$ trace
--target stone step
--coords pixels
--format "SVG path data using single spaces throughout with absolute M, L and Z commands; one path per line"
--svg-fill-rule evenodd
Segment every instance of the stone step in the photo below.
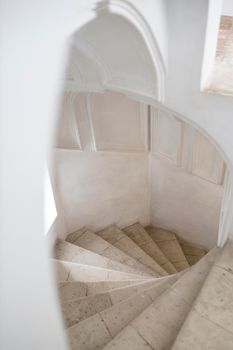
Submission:
M 161 279 L 154 282 L 152 286 L 144 291 L 140 291 L 136 294 L 125 300 L 115 305 L 111 308 L 105 310 L 100 313 L 102 318 L 111 334 L 112 338 L 116 336 L 120 332 L 144 310 L 153 302 L 168 288 L 176 281 L 178 277 L 177 275 L 172 275 L 174 276 L 165 277 Z
M 144 292 L 140 291 L 134 296 L 119 303 L 87 319 L 72 327 L 68 328 L 67 333 L 72 350 L 85 350 L 102 349 L 104 345 L 111 341 L 114 336 L 121 331 L 124 327 L 150 304 L 173 283 L 176 276 L 171 276 L 160 279 L 158 279 L 156 284 L 145 291 Z
M 215 261 L 211 270 L 203 285 L 203 286 L 193 306 L 176 339 L 172 349 L 176 350 L 191 349 L 211 349 L 215 350 L 220 349 L 228 350 L 233 349 L 233 271 L 233 242 L 229 240 Z
M 117 290 L 125 287 L 137 285 L 141 283 L 147 283 L 145 282 L 138 282 L 138 280 L 133 280 L 129 281 L 110 281 L 88 282 L 62 282 L 58 283 L 58 292 L 60 301 L 63 302 L 69 301 L 77 299 L 81 297 L 89 296 L 100 293 L 112 290 Z
M 106 309 L 110 308 L 114 305 L 120 303 L 138 293 L 142 293 L 146 290 L 155 285 L 159 283 L 158 279 L 153 279 L 153 280 L 135 285 L 113 290 L 100 293 L 90 296 L 83 297 L 72 300 L 66 301 L 61 303 L 61 307 L 64 320 L 66 327 L 70 327 L 77 324 L 81 321 L 94 315 Z
M 73 263 L 65 261 L 53 259 L 53 263 L 56 277 L 57 277 L 57 282 L 74 281 L 86 282 L 109 281 L 135 281 L 133 280 L 144 281 L 149 279 L 142 276 L 118 271 L 105 268 L 98 267 L 90 265 L 81 264 Z
M 207 250 L 197 245 L 184 240 L 182 238 L 178 237 L 177 238 L 187 260 L 190 266 L 194 265 L 197 262 L 207 253 Z
M 182 274 L 180 278 L 169 288 L 162 294 L 146 309 L 126 327 L 111 341 L 102 349 L 107 350 L 115 349 L 113 350 L 132 349 L 137 350 L 154 349 L 158 350 L 169 349 L 173 343 L 179 330 L 183 323 L 201 287 L 209 271 L 217 253 L 217 250 L 213 250 L 209 255 L 205 257 L 197 264 Z M 187 347 L 186 347 L 186 349 L 192 349 Z
M 114 270 L 136 274 L 141 275 L 149 276 L 149 275 L 130 267 L 130 266 L 122 264 L 118 262 L 92 252 L 88 250 L 71 243 L 61 240 L 57 240 L 54 250 L 54 258 L 60 260 L 78 263 L 82 264 L 98 266 L 99 267 L 108 268 Z
M 175 268 L 158 246 L 152 239 L 148 233 L 139 222 L 129 226 L 123 229 L 124 233 L 131 239 L 142 249 L 151 257 L 156 261 L 160 269 L 160 273 L 164 273 L 164 271 L 165 271 L 170 274 L 178 272 Z
M 66 241 L 79 246 L 88 250 L 112 260 L 128 266 L 132 269 L 136 270 L 148 275 L 155 276 L 159 276 L 158 272 L 157 274 L 151 269 L 145 266 L 141 263 L 130 256 L 124 251 L 120 250 L 119 248 L 114 246 L 110 243 L 98 235 L 84 227 L 76 232 L 72 233 L 67 236 Z
M 118 248 L 123 251 L 136 260 L 151 270 L 153 270 L 158 275 L 167 275 L 166 270 L 162 271 L 160 267 L 152 258 L 131 239 L 121 230 L 115 225 L 111 225 L 103 230 L 95 233 L 99 236 L 114 246 Z
M 167 230 L 162 229 L 151 226 L 147 226 L 146 229 L 150 236 L 153 240 L 158 246 L 164 254 L 173 265 L 176 269 L 177 271 L 181 271 L 189 267 L 190 266 L 177 239 L 175 234 Z

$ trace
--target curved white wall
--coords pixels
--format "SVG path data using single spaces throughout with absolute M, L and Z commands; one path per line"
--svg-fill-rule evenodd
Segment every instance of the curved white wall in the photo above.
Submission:
M 175 166 L 171 163 L 151 155 L 150 160 L 150 171 L 151 183 L 150 187 L 151 197 L 151 223 L 155 226 L 169 229 L 188 241 L 195 243 L 210 249 L 217 245 L 221 204 L 223 193 L 223 187 L 204 180 L 187 172 L 183 169 Z
M 69 233 L 85 226 L 96 231 L 114 223 L 121 227 L 138 220 L 145 225 L 151 222 L 155 226 L 170 229 L 189 241 L 210 248 L 217 244 L 220 210 L 223 191 L 223 182 L 225 165 L 215 148 L 207 139 L 193 128 L 181 121 L 175 113 L 161 107 L 156 108 L 150 107 L 150 124 L 149 120 L 149 109 L 145 104 L 134 101 L 119 93 L 109 92 L 107 93 L 73 94 L 68 108 L 64 108 L 59 126 L 58 138 L 56 144 L 59 148 L 54 151 L 56 197 L 60 215 L 54 228 L 54 235 L 63 238 Z M 67 123 L 71 128 L 63 128 Z M 68 102 L 64 99 L 64 106 Z
M 232 121 L 233 99 L 230 97 L 209 94 L 200 92 L 200 87 L 202 63 L 205 39 L 205 31 L 207 23 L 208 13 L 208 0 L 202 0 L 188 1 L 182 0 L 175 0 L 169 3 L 168 19 L 169 25 L 169 68 L 166 80 L 166 88 L 165 105 L 169 107 L 185 117 L 206 132 L 219 146 L 230 162 L 231 168 L 233 164 L 233 149 L 232 145 L 233 125 Z
M 168 60 L 168 39 L 167 24 L 168 26 L 167 19 L 167 2 L 163 0 L 143 0 L 145 1 L 137 0 L 128 0 L 129 3 L 136 8 L 139 12 L 145 19 L 156 41 L 165 65 L 167 68 Z

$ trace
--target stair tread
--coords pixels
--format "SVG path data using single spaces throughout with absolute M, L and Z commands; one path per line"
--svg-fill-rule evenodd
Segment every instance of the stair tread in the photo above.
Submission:
M 156 261 L 162 271 L 166 271 L 169 273 L 173 273 L 177 272 L 177 271 L 170 261 L 168 259 L 163 253 L 156 243 L 155 243 L 147 232 L 140 223 L 136 223 L 134 224 L 129 226 L 123 229 L 123 230 L 128 236 L 130 238 L 141 248 L 150 256 Z
M 103 348 L 104 349 L 113 349 L 113 348 L 117 350 L 153 350 L 153 349 L 138 333 L 133 327 L 129 326 L 117 335 L 117 342 L 116 344 L 114 339 L 108 345 Z M 118 344 L 120 344 L 119 348 Z
M 232 292 L 233 288 L 233 264 L 232 260 L 233 242 L 228 241 L 215 261 L 190 312 L 185 322 L 178 335 L 173 347 L 175 349 L 187 349 L 189 344 L 193 344 L 195 339 L 200 337 L 196 346 L 194 343 L 193 348 L 197 349 L 201 340 L 204 345 L 205 343 L 205 348 L 216 349 L 233 349 L 233 312 L 232 308 L 233 300 L 233 296 Z
M 103 230 L 95 233 L 116 247 L 120 249 L 136 260 L 152 270 L 158 274 L 166 275 L 167 273 L 165 271 L 161 271 L 161 269 L 155 261 L 142 249 L 130 238 L 121 230 L 115 225 L 110 225 L 110 226 Z
M 112 339 L 108 330 L 104 324 L 99 313 L 91 317 L 90 317 L 76 325 L 67 329 L 67 337 L 69 340 L 70 350 L 91 350 L 96 349 L 101 350 L 105 344 L 109 342 Z
M 183 326 L 181 331 L 172 348 L 172 350 L 185 350 L 190 349 L 195 350 L 206 349 L 217 350 L 221 349 L 228 350 L 233 350 L 233 333 L 226 330 L 198 314 L 198 313 L 192 310 L 189 315 L 185 322 L 185 325 Z
M 152 303 L 154 299 L 173 283 L 175 276 L 170 277 L 161 279 L 154 282 L 155 286 L 149 288 L 143 292 L 140 291 L 135 295 L 93 316 L 88 319 L 81 322 L 72 327 L 68 328 L 67 332 L 68 336 L 71 341 L 71 348 L 73 349 L 86 350 L 97 349 L 99 345 L 100 339 L 102 339 L 100 349 L 106 344 L 118 333 L 138 314 L 150 304 Z M 98 327 L 100 332 L 92 334 L 93 327 Z M 84 332 L 81 338 L 76 336 L 82 332 Z M 110 340 L 106 335 L 108 333 Z
M 186 258 L 190 266 L 191 266 L 197 263 L 204 255 L 200 256 L 199 254 L 198 256 L 188 255 L 186 253 Z
M 177 271 L 181 271 L 189 267 L 189 264 L 177 239 L 175 234 L 167 230 L 162 229 L 151 226 L 147 226 L 146 229 L 150 236 L 153 240 L 158 246 L 171 263 L 173 264 Z
M 202 258 L 207 252 L 207 250 L 197 245 L 187 241 L 179 237 L 177 237 L 179 243 L 190 266 L 194 265 L 194 264 Z
M 111 299 L 109 293 L 104 293 L 98 294 L 92 296 L 81 298 L 66 302 L 61 304 L 61 309 L 65 325 L 67 328 L 79 323 L 79 322 L 88 318 L 103 310 L 112 306 Z
M 102 318 L 107 326 L 109 330 L 112 337 L 114 337 L 120 332 L 144 310 L 156 300 L 162 293 L 174 283 L 175 276 L 173 276 L 157 282 L 152 286 L 144 291 L 145 292 L 140 291 L 135 295 L 115 305 L 111 308 L 105 310 L 100 313 Z
M 114 224 L 101 231 L 94 233 L 85 227 L 67 236 L 67 241 L 57 241 L 55 248 L 55 258 L 53 262 L 57 271 L 58 291 L 66 330 L 72 350 L 91 350 L 95 349 L 104 350 L 162 350 L 170 348 L 177 350 L 198 349 L 202 347 L 214 349 L 233 349 L 233 312 L 231 308 L 233 301 L 233 264 L 232 260 L 233 242 L 229 241 L 221 251 L 216 248 L 207 253 L 204 249 L 181 239 L 172 232 L 150 226 L 145 229 L 137 222 L 121 230 Z M 196 264 L 190 267 L 188 261 L 194 262 L 200 259 Z M 176 274 L 168 276 L 168 272 Z
M 70 327 L 89 317 L 93 316 L 94 314 L 99 313 L 104 310 L 110 308 L 114 305 L 118 304 L 127 299 L 128 299 L 137 294 L 146 291 L 156 284 L 160 283 L 164 283 L 164 281 L 159 281 L 158 279 L 154 279 L 147 282 L 140 283 L 136 285 L 113 290 L 95 294 L 94 295 L 81 297 L 63 302 L 61 302 L 61 307 L 66 327 Z
M 134 281 L 135 280 L 149 280 L 145 276 L 141 276 L 125 272 L 122 272 L 115 270 L 89 265 L 81 264 L 59 260 L 53 259 L 54 268 L 56 273 L 57 282 L 74 281 L 86 282 L 109 281 L 130 280 Z
M 173 264 L 175 267 L 178 272 L 179 270 L 179 272 L 184 270 L 188 268 L 189 266 L 190 268 L 190 266 L 187 261 L 180 261 L 178 262 L 173 262 Z
M 136 318 L 120 333 L 104 347 L 104 350 L 108 350 L 113 349 L 117 350 L 123 349 L 124 344 L 128 342 L 132 344 L 138 340 L 138 336 L 137 335 L 133 341 L 132 336 L 132 329 L 137 331 L 136 332 L 151 348 L 160 350 L 170 348 L 195 299 L 212 264 L 215 256 L 215 251 L 208 258 L 205 257 L 197 264 L 186 272 L 184 272 L 176 282 L 162 294 L 146 309 Z M 145 346 L 140 349 L 147 349 Z
M 202 255 L 202 256 L 206 254 L 207 252 L 208 251 L 204 248 L 194 243 L 187 241 L 182 238 L 178 236 L 177 238 L 181 246 L 184 247 L 185 251 L 185 253 L 187 253 L 191 255 Z
M 120 263 L 126 265 L 135 270 L 141 271 L 143 273 L 154 276 L 159 276 L 153 270 L 145 266 L 123 251 L 117 247 L 114 246 L 110 243 L 98 235 L 84 227 L 84 228 L 80 229 L 75 232 L 70 234 L 66 237 L 66 241 L 83 248 L 93 252 L 97 254 Z
M 60 260 L 74 262 L 84 264 L 88 264 L 98 266 L 98 267 L 109 268 L 113 270 L 121 271 L 135 274 L 149 276 L 149 275 L 141 271 L 139 271 L 127 265 L 120 263 L 119 262 L 106 257 L 95 253 L 77 245 L 61 240 L 57 240 L 54 250 L 54 257 Z

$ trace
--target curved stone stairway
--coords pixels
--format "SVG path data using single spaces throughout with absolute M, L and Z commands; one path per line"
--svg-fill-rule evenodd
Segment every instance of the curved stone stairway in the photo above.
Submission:
M 233 242 L 228 241 L 223 249 L 214 248 L 206 254 L 205 250 L 178 238 L 174 233 L 152 227 L 144 228 L 137 223 L 120 230 L 117 226 L 112 225 L 101 231 L 95 233 L 85 228 L 68 235 L 65 242 L 58 240 L 55 245 L 53 262 L 56 269 L 59 298 L 68 340 L 72 350 L 168 350 L 233 349 Z

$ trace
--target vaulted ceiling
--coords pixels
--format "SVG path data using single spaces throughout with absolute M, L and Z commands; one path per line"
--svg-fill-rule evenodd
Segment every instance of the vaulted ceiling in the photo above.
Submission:
M 70 55 L 70 61 L 67 73 L 66 89 L 73 91 L 83 89 L 95 90 L 102 89 L 110 89 L 140 93 L 150 96 L 156 97 L 158 92 L 158 84 L 156 72 L 152 59 L 144 40 L 138 30 L 130 23 L 121 16 L 103 12 L 80 30 L 73 36 Z

